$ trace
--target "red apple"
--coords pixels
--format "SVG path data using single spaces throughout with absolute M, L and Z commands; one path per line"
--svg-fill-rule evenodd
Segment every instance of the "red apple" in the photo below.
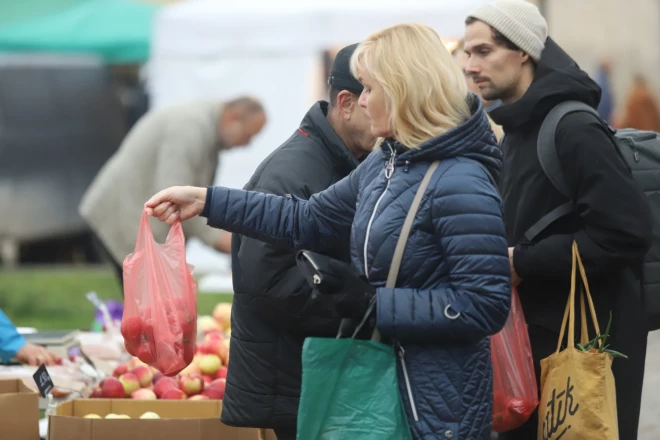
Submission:
M 97 386 L 92 392 L 90 396 L 90 398 L 101 398 L 103 397 L 102 393 L 102 389 L 101 386 Z
M 160 398 L 164 400 L 182 400 L 186 399 L 186 394 L 181 390 L 177 388 L 171 388 L 164 392 Z
M 216 386 L 215 387 L 210 385 L 203 390 L 202 395 L 208 397 L 209 399 L 216 400 L 222 400 L 224 397 L 224 391 L 225 393 L 224 386 L 222 389 Z
M 222 366 L 216 373 L 215 378 L 216 379 L 226 379 L 228 370 L 227 367 Z
M 113 371 L 113 376 L 118 378 L 120 376 L 128 372 L 130 370 L 129 369 L 127 364 L 119 364 Z
M 228 365 L 229 361 L 230 353 L 230 340 L 226 338 L 223 342 L 224 346 L 223 350 L 220 356 L 223 365 Z
M 214 339 L 206 340 L 201 346 L 199 350 L 206 354 L 214 354 L 221 357 L 222 353 L 225 348 L 224 346 L 223 339 L 219 338 Z
M 197 319 L 197 327 L 205 334 L 215 330 L 222 330 L 217 322 L 210 316 L 202 316 Z
M 197 332 L 197 318 L 196 313 L 189 313 L 183 310 L 179 310 L 179 320 L 181 324 L 183 334 L 188 336 L 194 338 Z
M 216 379 L 210 383 L 212 384 L 208 385 L 210 386 L 218 388 L 220 388 L 223 390 L 225 389 L 226 383 L 226 379 Z
M 184 338 L 183 356 L 184 362 L 185 364 L 190 365 L 193 361 L 196 350 L 197 349 L 196 344 L 193 338 L 191 338 L 191 342 L 186 342 L 185 337 Z
M 153 374 L 152 382 L 154 385 L 163 377 L 165 377 L 160 371 L 156 370 L 155 371 Z
M 138 316 L 131 316 L 129 317 L 123 317 L 121 325 L 121 333 L 124 339 L 125 343 L 132 345 L 137 345 L 141 343 L 143 328 L 143 324 L 142 319 Z
M 189 396 L 195 395 L 201 393 L 204 387 L 204 381 L 203 377 L 199 374 L 194 374 L 190 375 L 181 377 L 179 384 L 180 389 L 182 390 Z
M 192 400 L 190 401 L 197 400 L 210 400 L 209 397 L 199 394 L 197 395 L 195 395 L 188 398 L 187 400 Z
M 154 386 L 154 392 L 158 398 L 162 398 L 162 395 L 167 391 L 171 389 L 178 389 L 178 385 L 175 379 L 165 376 L 158 380 L 158 381 Z
M 150 367 L 146 366 L 137 366 L 130 372 L 135 375 L 138 380 L 141 387 L 145 387 L 149 386 L 152 382 L 153 378 L 153 374 Z
M 230 328 L 231 324 L 231 311 L 232 307 L 231 303 L 218 303 L 215 307 L 213 313 L 213 317 L 215 320 L 223 330 Z
M 180 372 L 181 377 L 182 376 L 196 374 L 200 374 L 203 372 L 202 371 L 199 366 L 195 363 L 191 363 Z
M 149 365 L 154 363 L 155 359 L 156 352 L 155 347 L 152 347 L 153 343 L 143 343 L 137 348 L 136 353 L 137 357 L 146 364 Z
M 132 357 L 130 361 L 127 364 L 129 371 L 133 369 L 138 366 L 143 365 L 148 365 L 142 361 L 138 358 L 136 357 Z
M 156 342 L 156 350 L 158 359 L 155 364 L 166 376 L 174 376 L 182 371 L 187 366 L 183 361 L 183 353 L 177 353 L 177 345 L 166 340 L 162 340 Z
M 138 378 L 132 373 L 125 373 L 118 378 L 125 391 L 127 397 L 140 388 L 140 384 Z
M 205 384 L 209 384 L 215 379 L 212 376 L 208 375 L 203 375 L 203 377 Z
M 206 354 L 201 358 L 199 362 L 199 366 L 203 374 L 214 375 L 222 365 L 220 357 L 216 355 L 212 354 Z
M 112 377 L 104 379 L 101 383 L 101 397 L 106 398 L 113 399 L 122 398 L 126 396 L 126 392 L 122 384 L 119 379 Z
M 157 398 L 156 394 L 151 390 L 146 388 L 141 388 L 131 394 L 131 398 L 137 400 L 156 400 Z
M 208 333 L 205 337 L 203 342 L 206 343 L 216 340 L 220 340 L 224 339 L 222 333 L 219 331 L 213 331 Z

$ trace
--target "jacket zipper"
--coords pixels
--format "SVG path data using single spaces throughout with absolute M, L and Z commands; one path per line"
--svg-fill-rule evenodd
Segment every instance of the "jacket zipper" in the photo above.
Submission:
M 366 234 L 363 252 L 364 256 L 364 267 L 365 275 L 368 280 L 369 274 L 367 256 L 367 250 L 371 228 L 373 222 L 379 205 L 386 194 L 389 188 L 392 175 L 394 171 L 394 162 L 396 154 L 389 143 L 388 143 L 391 153 L 388 163 L 385 169 L 385 176 L 387 180 L 386 186 L 383 192 L 377 200 L 375 205 L 371 216 L 367 226 Z
M 404 357 L 405 352 L 402 346 L 398 342 L 396 343 L 403 374 L 407 391 L 409 402 L 415 423 L 419 421 L 418 415 L 415 403 L 413 396 L 412 389 L 407 371 L 406 365 Z

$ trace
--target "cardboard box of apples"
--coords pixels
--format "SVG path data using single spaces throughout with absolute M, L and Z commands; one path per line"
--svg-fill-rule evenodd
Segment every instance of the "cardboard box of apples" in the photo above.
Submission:
M 218 440 L 222 439 L 241 440 L 275 440 L 274 433 L 270 430 L 231 427 L 223 424 L 220 419 L 223 402 L 216 400 L 209 400 L 192 402 L 186 401 L 160 400 L 152 401 L 125 399 L 83 399 L 68 401 L 57 406 L 55 414 L 49 416 L 48 440 L 144 440 L 148 439 L 169 440 Z
M 200 316 L 197 321 L 200 343 L 196 344 L 196 351 L 190 364 L 174 377 L 169 377 L 135 357 L 129 361 L 114 368 L 113 376 L 105 379 L 95 388 L 90 397 L 111 399 L 130 398 L 137 400 L 208 400 L 222 400 L 224 396 L 226 380 L 231 330 L 230 326 L 231 304 L 221 303 L 216 306 L 213 316 Z
M 168 377 L 135 357 L 115 368 L 112 376 L 105 379 L 95 388 L 90 399 L 71 400 L 59 405 L 55 414 L 49 417 L 49 440 L 142 440 L 149 438 L 164 440 L 212 440 L 221 439 L 244 440 L 276 440 L 272 430 L 228 427 L 220 421 L 229 356 L 229 320 L 231 304 L 219 304 L 212 316 L 198 318 L 199 342 L 192 362 L 176 376 Z

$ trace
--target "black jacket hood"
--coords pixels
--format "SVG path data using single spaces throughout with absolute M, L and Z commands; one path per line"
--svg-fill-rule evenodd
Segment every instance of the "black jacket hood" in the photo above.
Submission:
M 601 89 L 554 40 L 548 37 L 545 48 L 536 69 L 534 80 L 524 95 L 517 101 L 511 104 L 502 106 L 490 112 L 491 118 L 505 130 L 521 126 L 531 122 L 541 121 L 549 112 L 552 108 L 561 102 L 569 100 L 575 100 L 583 102 L 595 108 L 599 105 L 601 94 Z

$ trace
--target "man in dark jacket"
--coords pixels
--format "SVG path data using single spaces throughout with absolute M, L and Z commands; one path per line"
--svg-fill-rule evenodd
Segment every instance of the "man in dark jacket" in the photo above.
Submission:
M 305 336 L 335 337 L 340 321 L 317 318 L 309 311 L 311 289 L 296 267 L 294 251 L 279 248 L 235 234 L 232 245 L 233 282 L 235 291 L 232 313 L 231 358 L 221 420 L 228 425 L 267 428 L 274 428 L 279 440 L 295 439 L 301 380 L 301 353 Z M 244 189 L 307 199 L 345 177 L 358 166 L 360 160 L 370 153 L 375 141 L 371 134 L 369 121 L 358 101 L 363 86 L 350 74 L 349 60 L 357 44 L 342 49 L 337 55 L 328 82 L 330 86 L 330 102 L 321 101 L 314 104 L 291 137 L 260 165 Z M 338 244 L 331 257 L 350 261 L 349 246 L 348 242 Z
M 640 293 L 640 283 L 636 271 L 651 242 L 651 219 L 648 203 L 617 152 L 612 139 L 598 120 L 586 113 L 573 113 L 562 119 L 557 129 L 556 145 L 563 171 L 572 190 L 575 207 L 573 213 L 554 222 L 530 243 L 524 237 L 525 232 L 547 213 L 567 201 L 554 187 L 541 168 L 536 145 L 542 120 L 556 104 L 569 100 L 583 101 L 596 109 L 600 99 L 600 89 L 548 35 L 546 22 L 534 5 L 520 0 L 498 0 L 480 6 L 467 18 L 465 51 L 469 54 L 467 69 L 487 100 L 501 99 L 504 105 L 490 112 L 492 119 L 503 127 L 505 136 L 502 146 L 504 161 L 499 183 L 503 201 L 512 276 L 518 290 L 529 329 L 537 378 L 541 377 L 539 361 L 555 351 L 570 284 L 572 241 L 576 241 L 585 266 L 601 329 L 605 329 L 611 311 L 613 319 L 610 347 L 627 355 L 629 359 L 616 359 L 613 364 L 616 386 L 620 439 L 635 440 L 637 436 L 647 338 Z M 536 413 L 523 427 L 500 437 L 506 439 L 536 439 L 538 422 Z

